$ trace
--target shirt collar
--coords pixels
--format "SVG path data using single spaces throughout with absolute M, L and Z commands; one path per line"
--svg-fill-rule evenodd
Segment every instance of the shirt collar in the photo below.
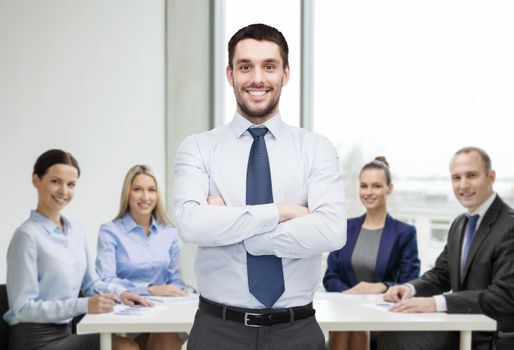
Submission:
M 247 132 L 247 129 L 253 126 L 258 126 L 253 124 L 236 111 L 230 125 L 237 139 Z M 279 137 L 283 129 L 283 124 L 280 113 L 278 113 L 263 124 L 258 124 L 267 127 L 271 135 L 275 138 Z
M 130 232 L 136 229 L 137 228 L 141 228 L 141 226 L 136 223 L 133 219 L 128 211 L 127 211 L 123 217 L 122 218 L 122 222 L 126 232 Z M 157 223 L 154 217 L 152 215 L 152 221 L 150 227 L 150 232 L 155 234 L 158 230 L 157 229 Z
M 477 208 L 474 212 L 470 213 L 466 213 L 467 217 L 472 216 L 477 214 L 479 215 L 479 219 L 476 227 L 480 227 L 479 226 L 485 214 L 489 208 L 491 206 L 497 195 L 494 191 L 489 198 Z
M 61 215 L 61 220 L 63 224 L 63 228 L 56 224 L 51 220 L 40 213 L 36 210 L 32 210 L 30 216 L 31 219 L 38 223 L 49 233 L 62 233 L 66 234 L 70 227 L 70 223 L 65 217 Z

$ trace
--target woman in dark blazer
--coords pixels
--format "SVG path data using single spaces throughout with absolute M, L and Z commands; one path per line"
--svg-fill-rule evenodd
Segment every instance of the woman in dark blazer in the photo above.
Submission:
M 388 164 L 384 157 L 378 157 L 362 168 L 359 176 L 360 184 L 359 196 L 361 201 L 366 208 L 366 214 L 359 217 L 349 219 L 347 223 L 347 241 L 344 247 L 331 253 L 328 258 L 328 266 L 323 281 L 326 290 L 330 292 L 341 292 L 349 294 L 376 294 L 383 293 L 392 285 L 404 283 L 419 276 L 420 264 L 418 253 L 415 227 L 395 219 L 387 213 L 386 198 L 393 190 L 390 171 Z M 356 349 L 369 349 L 369 332 L 330 332 L 329 350 Z

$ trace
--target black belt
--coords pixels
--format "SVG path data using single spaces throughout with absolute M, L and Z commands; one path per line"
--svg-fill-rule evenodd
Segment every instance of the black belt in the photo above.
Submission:
M 247 309 L 223 305 L 206 299 L 200 296 L 199 305 L 199 309 L 212 316 L 239 323 L 249 326 L 254 327 L 271 326 L 276 324 L 290 322 L 307 318 L 313 316 L 315 313 L 311 303 L 304 306 L 281 309 Z

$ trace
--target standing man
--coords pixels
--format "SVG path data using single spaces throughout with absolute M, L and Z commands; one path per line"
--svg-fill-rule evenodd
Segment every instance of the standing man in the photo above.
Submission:
M 474 147 L 467 147 L 456 151 L 450 163 L 451 180 L 455 197 L 468 211 L 455 219 L 450 228 L 446 246 L 436 261 L 435 267 L 428 271 L 423 275 L 407 284 L 390 288 L 385 294 L 384 299 L 396 302 L 391 311 L 404 312 L 483 313 L 497 320 L 499 338 L 496 343 L 498 349 L 514 349 L 514 339 L 509 337 L 508 332 L 514 331 L 514 211 L 492 190 L 496 175 L 491 166 L 491 160 L 484 150 Z M 459 335 L 455 332 L 403 332 L 401 333 L 384 333 L 379 341 L 379 349 L 458 349 Z M 473 349 L 489 349 L 493 334 L 485 332 L 474 332 L 473 337 Z
M 346 223 L 343 185 L 336 151 L 327 139 L 308 131 L 284 124 L 279 113 L 279 101 L 282 87 L 289 81 L 288 44 L 280 31 L 264 24 L 253 24 L 239 30 L 229 41 L 226 78 L 234 90 L 237 106 L 233 120 L 227 125 L 186 138 L 178 150 L 175 167 L 174 202 L 179 233 L 184 240 L 198 245 L 195 272 L 201 297 L 193 328 L 188 341 L 188 349 L 324 349 L 324 337 L 315 319 L 311 301 L 321 279 L 321 253 L 339 249 L 346 240 Z

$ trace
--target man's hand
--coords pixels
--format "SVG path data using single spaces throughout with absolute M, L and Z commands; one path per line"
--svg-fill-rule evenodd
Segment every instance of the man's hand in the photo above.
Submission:
M 166 284 L 168 285 L 152 285 L 148 287 L 148 290 L 151 295 L 160 296 L 173 296 L 171 297 L 185 296 L 187 295 L 185 291 L 180 288 L 176 286 L 171 284 Z
M 435 299 L 432 297 L 415 297 L 413 298 L 405 299 L 398 302 L 392 306 L 389 310 L 394 312 L 413 313 L 432 313 L 437 311 L 436 306 Z
M 210 206 L 211 205 L 225 206 L 225 203 L 221 196 L 208 196 L 207 198 L 207 202 Z
M 411 289 L 406 285 L 400 285 L 398 286 L 394 286 L 388 289 L 383 298 L 385 301 L 398 302 L 401 300 L 406 299 L 411 297 Z
M 308 208 L 292 203 L 279 203 L 281 204 L 277 204 L 277 205 L 279 212 L 279 222 L 282 222 L 299 217 L 308 215 L 310 214 Z
M 358 284 L 351 288 L 343 292 L 343 293 L 348 294 L 379 294 L 383 293 L 387 290 L 387 286 L 383 283 L 378 282 L 376 283 L 363 282 L 359 282 Z
M 115 303 L 121 301 L 118 297 L 112 294 L 102 293 L 103 294 L 98 294 L 88 298 L 88 313 L 95 314 L 112 312 L 114 309 Z
M 139 295 L 126 291 L 120 295 L 120 298 L 123 303 L 123 304 L 130 305 L 139 304 L 144 306 L 147 307 L 153 306 L 153 303 L 152 303 Z

